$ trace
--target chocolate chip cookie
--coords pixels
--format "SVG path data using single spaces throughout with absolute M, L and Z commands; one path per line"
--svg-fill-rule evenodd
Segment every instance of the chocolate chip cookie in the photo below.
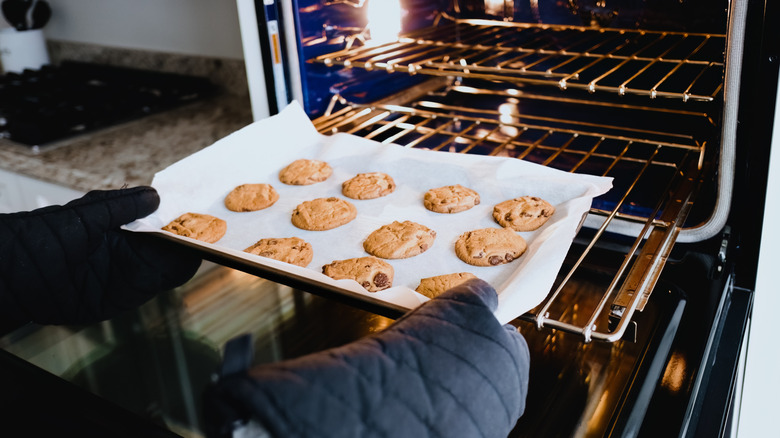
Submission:
M 505 201 L 494 206 L 493 212 L 493 216 L 497 223 L 504 227 L 517 231 L 532 231 L 537 229 L 543 225 L 555 212 L 555 208 L 548 202 L 538 197 L 532 196 L 524 196 Z
M 209 243 L 214 243 L 221 239 L 226 232 L 227 225 L 225 221 L 221 219 L 207 214 L 193 213 L 189 212 L 178 217 L 162 228 L 163 230 L 171 232 L 178 235 L 188 237 Z
M 430 277 L 421 279 L 420 283 L 416 289 L 417 292 L 430 298 L 433 298 L 450 289 L 470 279 L 478 278 L 474 274 L 466 272 L 461 272 Z
M 428 190 L 424 196 L 423 204 L 428 210 L 439 213 L 455 213 L 467 210 L 480 204 L 480 197 L 477 192 L 469 188 L 456 184 L 432 189 Z
M 292 185 L 309 185 L 324 181 L 332 174 L 332 167 L 326 162 L 317 160 L 305 159 L 299 159 L 294 161 L 280 171 L 279 178 L 282 183 Z
M 392 266 L 388 263 L 375 257 L 370 256 L 336 261 L 322 267 L 322 273 L 336 280 L 343 279 L 352 279 L 356 281 L 369 292 L 375 292 L 386 289 L 392 286 L 394 271 Z
M 374 231 L 367 237 L 363 244 L 365 251 L 372 255 L 386 259 L 400 259 L 407 258 L 421 254 L 430 248 L 433 244 L 436 236 L 436 232 L 423 225 L 410 221 L 401 222 L 395 221 L 385 225 Z
M 455 247 L 456 254 L 462 261 L 475 266 L 495 266 L 511 262 L 517 259 L 525 252 L 527 245 L 524 239 L 514 231 L 506 228 L 484 228 L 463 233 L 456 242 Z
M 334 197 L 327 198 L 319 198 L 301 203 L 293 211 L 291 220 L 293 225 L 304 230 L 317 231 L 329 230 L 346 224 L 356 218 L 357 212 L 355 206 L 348 201 Z
M 224 204 L 229 210 L 237 212 L 250 212 L 264 209 L 270 207 L 279 199 L 279 195 L 273 187 L 269 184 L 243 184 L 234 188 L 224 199 Z
M 349 198 L 361 200 L 373 199 L 385 196 L 393 192 L 396 186 L 394 180 L 387 174 L 379 172 L 374 172 L 370 173 L 361 173 L 350 179 L 342 183 L 342 193 Z
M 313 257 L 313 250 L 311 244 L 297 237 L 291 237 L 287 238 L 264 238 L 244 250 L 245 252 L 273 259 L 302 267 L 306 267 L 311 261 Z

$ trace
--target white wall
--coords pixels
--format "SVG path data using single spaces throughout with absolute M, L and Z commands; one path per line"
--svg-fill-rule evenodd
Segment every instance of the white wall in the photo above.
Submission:
M 116 47 L 237 59 L 243 59 L 242 48 L 235 0 L 48 0 L 53 12 L 51 20 L 44 28 L 45 35 L 51 39 Z M 4 20 L 0 20 L 0 27 L 8 27 Z

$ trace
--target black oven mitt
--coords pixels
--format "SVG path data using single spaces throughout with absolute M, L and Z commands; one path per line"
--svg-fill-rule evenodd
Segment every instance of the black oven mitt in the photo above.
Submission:
M 0 215 L 0 317 L 3 321 L 32 322 L 44 324 L 80 324 L 101 321 L 144 303 L 161 291 L 178 286 L 193 276 L 201 263 L 201 259 L 158 238 L 122 230 L 120 226 L 146 216 L 158 209 L 160 198 L 152 187 L 136 187 L 121 190 L 93 191 L 63 206 L 50 206 L 32 211 Z
M 506 437 L 524 410 L 528 386 L 529 352 L 524 338 L 510 325 L 502 326 L 492 313 L 498 302 L 496 291 L 483 280 L 472 280 L 433 299 L 399 319 L 384 331 L 340 347 L 285 361 L 229 372 L 207 389 L 204 404 L 205 431 L 208 438 L 229 437 L 236 425 L 277 437 Z M 225 364 L 247 363 L 246 354 L 233 348 L 226 348 Z

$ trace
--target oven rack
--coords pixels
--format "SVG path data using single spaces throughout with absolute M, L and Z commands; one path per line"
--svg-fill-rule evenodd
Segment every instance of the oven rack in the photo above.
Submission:
M 578 89 L 622 95 L 638 95 L 689 100 L 713 101 L 723 89 L 725 35 L 713 34 L 547 25 L 471 19 L 456 19 L 442 15 L 437 25 L 401 35 L 397 41 L 379 45 L 352 46 L 358 40 L 352 39 L 345 49 L 315 57 L 310 62 L 343 67 L 427 75 L 492 80 L 514 83 L 555 86 L 561 89 Z
M 672 133 L 637 130 L 616 134 L 612 125 L 583 123 L 573 129 L 567 121 L 483 109 L 457 108 L 432 101 L 442 91 L 433 91 L 412 103 L 401 105 L 387 103 L 355 104 L 335 95 L 332 111 L 312 122 L 323 135 L 344 132 L 396 145 L 459 153 L 470 153 L 514 157 L 572 172 L 583 172 L 614 177 L 613 207 L 606 208 L 595 200 L 584 229 L 578 236 L 587 234 L 581 244 L 573 246 L 554 286 L 544 302 L 520 318 L 532 322 L 539 328 L 546 327 L 580 335 L 586 343 L 593 340 L 611 342 L 621 339 L 630 327 L 634 312 L 641 311 L 654 288 L 700 184 L 701 164 L 706 142 Z M 637 231 L 622 258 L 614 262 L 596 298 L 582 299 L 579 277 L 592 275 L 586 267 L 594 262 L 604 269 L 598 247 L 618 221 L 633 224 Z M 649 183 L 661 194 L 647 214 L 639 214 L 632 209 L 636 192 Z M 633 175 L 626 175 L 620 168 L 634 169 Z M 658 174 L 669 176 L 665 181 L 658 181 Z M 444 88 L 462 92 L 457 85 Z M 489 90 L 464 90 L 481 94 Z

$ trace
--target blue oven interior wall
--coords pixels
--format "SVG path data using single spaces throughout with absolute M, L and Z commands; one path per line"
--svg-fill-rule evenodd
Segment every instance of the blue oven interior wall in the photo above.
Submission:
M 402 31 L 409 31 L 432 25 L 438 12 L 443 11 L 453 17 L 476 18 L 521 22 L 572 25 L 597 25 L 615 28 L 638 28 L 677 31 L 725 33 L 727 1 L 719 0 L 719 7 L 711 0 L 609 0 L 605 2 L 593 0 L 547 1 L 517 0 L 503 11 L 510 16 L 496 16 L 485 12 L 484 0 L 399 0 L 404 11 L 402 19 Z M 367 103 L 406 89 L 427 79 L 402 73 L 388 73 L 384 71 L 363 71 L 359 69 L 335 68 L 307 61 L 320 55 L 345 48 L 345 37 L 367 26 L 365 7 L 354 7 L 358 2 L 341 2 L 330 0 L 293 0 L 300 65 L 304 108 L 312 119 L 322 115 L 335 92 L 354 102 Z

